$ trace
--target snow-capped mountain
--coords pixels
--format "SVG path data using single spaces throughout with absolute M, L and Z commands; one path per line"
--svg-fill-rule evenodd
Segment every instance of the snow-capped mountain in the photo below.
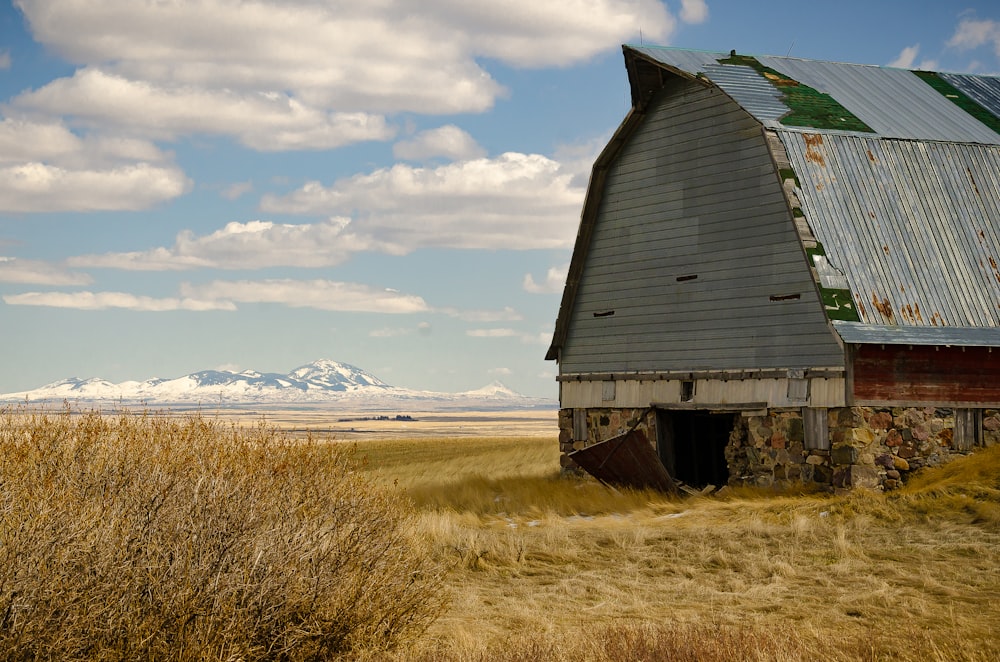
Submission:
M 102 402 L 154 406 L 181 404 L 199 404 L 209 406 L 232 406 L 277 407 L 291 405 L 323 404 L 359 410 L 396 408 L 423 409 L 514 409 L 556 407 L 556 400 L 522 396 L 497 381 L 478 390 L 456 393 L 424 391 L 394 387 L 355 366 L 330 360 L 319 360 L 299 367 L 286 374 L 245 371 L 206 370 L 171 379 L 154 378 L 143 381 L 110 382 L 99 378 L 67 378 L 30 391 L 0 395 L 0 402 L 46 402 L 97 403 Z

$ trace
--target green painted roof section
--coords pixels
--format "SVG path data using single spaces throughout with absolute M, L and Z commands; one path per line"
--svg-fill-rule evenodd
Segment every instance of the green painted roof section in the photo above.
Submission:
M 991 112 L 979 104 L 974 100 L 942 78 L 938 73 L 925 71 L 913 71 L 914 74 L 946 98 L 1000 135 L 1000 119 Z
M 745 65 L 752 68 L 766 78 L 777 89 L 782 93 L 782 101 L 793 111 L 779 120 L 781 124 L 789 126 L 874 133 L 873 129 L 858 118 L 841 104 L 828 94 L 820 92 L 762 64 L 753 56 L 731 55 L 726 58 L 717 60 L 721 64 Z

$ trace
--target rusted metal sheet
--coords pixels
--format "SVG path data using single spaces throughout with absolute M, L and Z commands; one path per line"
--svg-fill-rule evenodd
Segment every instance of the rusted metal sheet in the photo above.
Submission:
M 954 405 L 983 406 L 1000 404 L 1000 350 L 987 347 L 938 347 L 914 345 L 858 345 L 852 349 L 853 397 L 858 404 L 923 404 L 941 406 Z
M 1000 196 L 1000 146 L 889 140 L 864 137 L 778 130 L 800 184 L 795 191 L 812 233 L 825 249 L 827 263 L 845 275 L 861 322 L 877 326 L 1000 328 Z
M 676 485 L 655 452 L 645 433 L 638 428 L 631 431 L 568 454 L 568 457 L 600 481 L 607 484 L 638 489 L 653 489 L 670 494 L 676 494 Z

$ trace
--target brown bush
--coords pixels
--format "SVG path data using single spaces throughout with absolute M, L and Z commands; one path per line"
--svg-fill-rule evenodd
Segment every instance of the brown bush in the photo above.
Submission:
M 440 570 L 411 533 L 409 504 L 354 469 L 351 452 L 338 444 L 309 440 L 295 443 L 262 423 L 253 429 L 228 428 L 200 416 L 177 418 L 145 414 L 31 413 L 19 408 L 0 411 L 0 659 L 120 660 L 143 659 L 195 660 L 322 659 L 343 652 L 391 648 L 422 633 L 444 606 Z

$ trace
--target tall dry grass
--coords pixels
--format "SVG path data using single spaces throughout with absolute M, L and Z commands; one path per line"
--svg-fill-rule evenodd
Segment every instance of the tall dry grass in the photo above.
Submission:
M 17 408 L 0 411 L 0 660 L 314 660 L 362 650 L 387 650 L 420 634 L 443 607 L 439 567 L 412 533 L 410 504 L 360 472 L 348 448 L 312 440 L 293 443 L 263 423 L 253 428 L 224 427 L 199 415 L 183 419 L 126 413 L 30 412 Z
M 405 452 L 373 442 L 360 446 L 370 468 L 380 481 L 399 480 L 417 505 L 420 531 L 454 567 L 448 578 L 453 604 L 417 644 L 395 659 L 438 661 L 590 660 L 601 662 L 632 660 L 963 660 L 971 662 L 1000 659 L 1000 520 L 994 514 L 1000 503 L 1000 448 L 988 450 L 919 475 L 904 489 L 889 493 L 779 495 L 770 491 L 737 490 L 724 497 L 670 499 L 652 492 L 612 491 L 590 480 L 567 480 L 556 476 L 557 445 L 553 439 L 421 440 L 419 471 L 407 464 Z

